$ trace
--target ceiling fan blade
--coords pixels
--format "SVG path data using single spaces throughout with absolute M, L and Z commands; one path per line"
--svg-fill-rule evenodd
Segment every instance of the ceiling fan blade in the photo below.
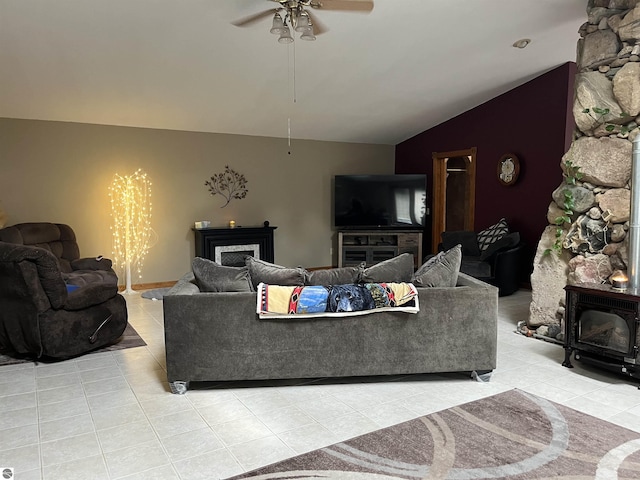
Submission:
M 373 0 L 318 0 L 310 2 L 312 7 L 327 10 L 333 10 L 350 11 L 366 13 L 371 12 L 374 6 Z
M 320 35 L 329 31 L 328 27 L 319 20 L 315 14 L 308 10 L 306 12 L 309 16 L 309 18 L 313 26 L 313 30 L 315 35 Z
M 249 26 L 258 21 L 266 17 L 273 16 L 278 10 L 272 8 L 261 12 L 248 16 L 232 22 L 231 21 L 232 25 L 239 27 L 244 27 Z

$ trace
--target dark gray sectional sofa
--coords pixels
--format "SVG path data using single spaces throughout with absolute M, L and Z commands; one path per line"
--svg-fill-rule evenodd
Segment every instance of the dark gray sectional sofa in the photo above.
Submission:
M 418 287 L 420 313 L 379 312 L 342 318 L 260 319 L 256 313 L 257 296 L 256 292 L 201 292 L 190 271 L 163 298 L 167 374 L 173 393 L 184 393 L 192 381 L 229 381 L 366 376 L 448 372 L 477 372 L 486 378 L 496 364 L 498 289 L 462 273 L 458 274 L 457 287 Z

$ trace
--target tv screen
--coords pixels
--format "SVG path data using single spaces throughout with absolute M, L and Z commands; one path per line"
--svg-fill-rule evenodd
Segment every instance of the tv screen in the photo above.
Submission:
M 396 175 L 336 175 L 334 181 L 334 223 L 337 228 L 391 228 L 422 229 L 425 223 L 426 201 L 426 175 L 412 174 L 400 174 Z

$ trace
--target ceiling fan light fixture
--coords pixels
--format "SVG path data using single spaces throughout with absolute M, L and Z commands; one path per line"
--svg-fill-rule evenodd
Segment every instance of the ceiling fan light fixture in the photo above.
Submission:
M 309 28 L 310 24 L 309 18 L 307 13 L 306 12 L 302 12 L 297 18 L 297 20 L 295 26 L 295 31 L 300 32 L 304 32 Z
M 316 34 L 323 34 L 329 30 L 316 18 L 311 9 L 320 9 L 369 13 L 373 8 L 374 0 L 268 0 L 272 3 L 278 4 L 278 7 L 272 7 L 252 15 L 230 22 L 237 27 L 244 27 L 272 16 L 272 25 L 269 31 L 275 35 L 279 35 L 278 41 L 284 44 L 293 43 L 292 29 L 301 34 L 301 39 L 309 41 L 316 40 Z
M 313 31 L 313 29 L 311 25 L 310 27 L 305 30 L 300 37 L 300 39 L 308 41 L 312 41 L 316 40 L 316 37 Z
M 280 35 L 284 33 L 285 31 L 285 26 L 282 18 L 279 13 L 276 12 L 273 19 L 272 27 L 270 31 L 270 33 L 274 34 L 278 34 Z
M 277 42 L 285 44 L 291 43 L 294 41 L 293 37 L 291 35 L 290 30 L 288 26 L 285 26 L 284 29 L 279 38 Z

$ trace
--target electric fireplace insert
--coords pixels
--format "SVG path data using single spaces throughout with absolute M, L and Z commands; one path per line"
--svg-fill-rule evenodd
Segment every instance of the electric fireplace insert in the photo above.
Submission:
M 571 354 L 575 352 L 575 359 L 640 379 L 640 359 L 638 359 L 638 325 L 640 297 L 615 290 L 608 284 L 582 284 L 565 286 L 566 300 L 564 334 L 565 359 L 562 365 L 572 369 Z

